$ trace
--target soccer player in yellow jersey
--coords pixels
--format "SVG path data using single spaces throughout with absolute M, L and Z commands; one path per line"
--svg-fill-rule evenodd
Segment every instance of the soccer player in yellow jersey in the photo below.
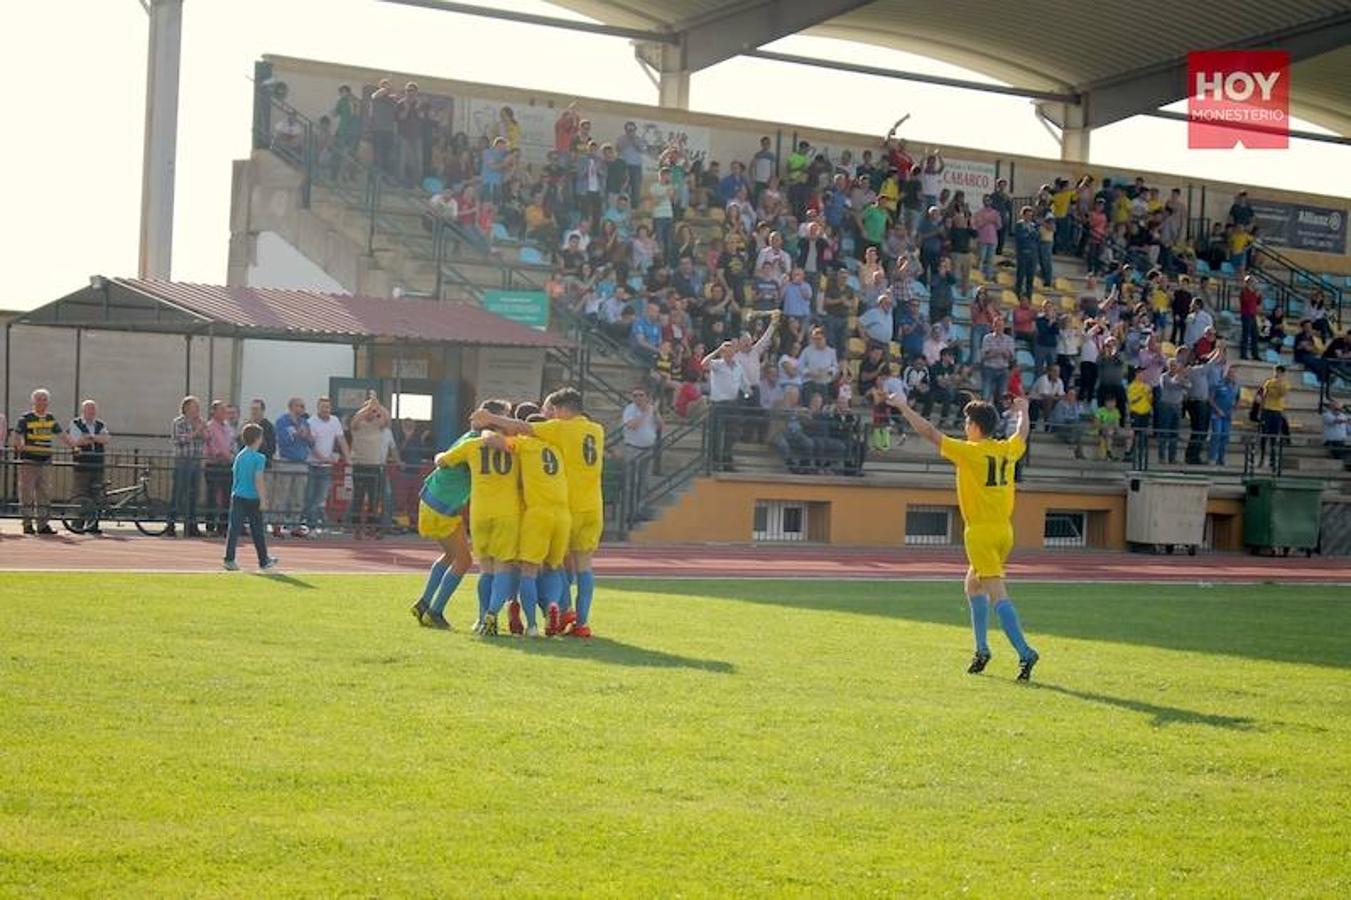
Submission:
M 598 546 L 603 529 L 603 502 L 601 480 L 605 440 L 604 427 L 585 416 L 581 394 L 574 388 L 563 388 L 546 397 L 543 409 L 546 422 L 523 423 L 482 411 L 475 413 L 471 420 L 473 427 L 498 429 L 507 434 L 530 434 L 552 445 L 561 455 L 568 487 L 568 502 L 571 518 L 568 559 L 577 584 L 577 607 L 575 615 L 570 611 L 562 611 L 558 631 L 580 637 L 590 637 L 589 614 L 594 591 L 592 557 Z
M 1014 466 L 1025 453 L 1029 424 L 1027 399 L 1019 397 L 1012 400 L 1018 423 L 1014 435 L 1003 441 L 993 437 L 1000 419 L 996 410 L 989 402 L 973 401 L 964 406 L 965 441 L 946 436 L 909 406 L 904 397 L 895 393 L 887 399 L 923 438 L 931 442 L 956 468 L 958 502 L 965 523 L 964 544 L 969 566 L 964 582 L 975 640 L 975 654 L 967 670 L 973 675 L 982 672 L 991 658 L 987 639 L 990 599 L 1004 631 L 1020 658 L 1017 680 L 1028 681 L 1040 655 L 1026 643 L 1004 580 L 1006 562 L 1013 545 L 1012 515 L 1015 501 Z
M 545 605 L 551 608 L 549 634 L 554 634 L 558 624 L 558 601 L 562 585 L 562 567 L 568 551 L 571 529 L 566 471 L 561 454 L 554 446 L 533 435 L 521 434 L 506 439 L 507 448 L 516 459 L 521 479 L 524 507 L 521 521 L 518 557 L 521 567 L 519 594 L 527 619 L 526 636 L 540 637 L 536 619 L 536 606 Z M 544 415 L 534 415 L 526 420 L 531 423 L 546 422 Z M 545 577 L 540 577 L 541 564 L 545 567 Z
M 452 448 L 436 456 L 437 466 L 467 465 L 471 476 L 470 521 L 472 542 L 480 563 L 479 597 L 480 621 L 474 629 L 488 636 L 496 635 L 496 615 L 511 593 L 511 566 L 517 558 L 521 513 L 521 490 L 518 468 L 502 434 L 481 429 L 479 435 L 456 443 Z M 490 409 L 506 410 L 510 407 L 503 401 L 485 401 L 476 413 L 491 415 Z

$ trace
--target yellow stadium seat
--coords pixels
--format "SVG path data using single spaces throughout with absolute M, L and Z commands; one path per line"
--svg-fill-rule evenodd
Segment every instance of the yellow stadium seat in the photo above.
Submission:
M 1039 309 L 1046 302 L 1047 298 L 1044 294 L 1034 292 L 1031 301 L 1033 307 Z
M 1018 305 L 1018 298 L 1015 292 L 1011 290 L 1004 290 L 1001 295 L 1001 303 L 1007 307 L 1014 307 Z
M 1059 291 L 1066 292 L 1070 292 L 1074 289 L 1067 278 L 1063 276 L 1059 276 L 1055 278 L 1053 283 L 1055 288 Z
M 1177 349 L 1176 345 L 1171 342 L 1165 341 L 1160 344 L 1160 349 L 1163 354 L 1168 357 L 1176 356 Z
M 862 357 L 866 350 L 866 342 L 861 337 L 850 337 L 847 344 L 848 354 L 851 358 Z
M 891 342 L 889 346 L 890 352 L 892 358 L 899 358 L 901 355 L 901 347 L 899 343 L 895 342 Z
M 1074 312 L 1077 308 L 1078 304 L 1074 297 L 1066 295 L 1060 297 L 1060 305 L 1063 310 L 1067 312 Z
M 855 314 L 848 317 L 846 325 L 848 332 L 857 332 L 858 326 L 858 318 Z

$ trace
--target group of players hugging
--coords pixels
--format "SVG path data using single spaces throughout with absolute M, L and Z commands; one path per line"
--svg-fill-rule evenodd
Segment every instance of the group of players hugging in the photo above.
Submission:
M 472 630 L 489 638 L 499 635 L 499 617 L 506 607 L 510 633 L 535 637 L 561 635 L 590 638 L 589 614 L 594 591 L 592 560 L 603 531 L 602 467 L 605 443 L 605 429 L 584 414 L 580 392 L 567 387 L 550 394 L 542 404 L 485 400 L 470 417 L 470 430 L 435 458 L 436 467 L 421 489 L 418 525 L 419 535 L 437 542 L 444 551 L 431 568 L 423 593 L 411 610 L 423 627 L 450 629 L 445 606 L 478 554 L 478 616 Z M 541 611 L 546 621 L 542 634 L 537 624 Z M 463 517 L 468 504 L 468 535 Z

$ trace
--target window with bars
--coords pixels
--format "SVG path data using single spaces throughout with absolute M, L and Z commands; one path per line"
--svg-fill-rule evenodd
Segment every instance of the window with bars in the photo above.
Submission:
M 1045 515 L 1044 534 L 1044 547 L 1087 547 L 1087 514 L 1082 511 L 1048 510 Z
M 955 507 L 941 506 L 908 506 L 906 512 L 905 541 L 906 545 L 950 545 L 953 541 L 953 524 L 958 518 Z
M 754 517 L 753 540 L 765 542 L 796 542 L 808 540 L 808 527 L 809 523 L 808 504 L 804 502 L 761 500 L 756 503 Z

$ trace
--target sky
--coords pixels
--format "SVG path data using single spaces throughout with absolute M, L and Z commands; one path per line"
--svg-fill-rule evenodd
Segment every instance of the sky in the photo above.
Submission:
M 304 57 L 418 74 L 654 104 L 657 93 L 626 40 L 360 0 L 185 0 L 172 272 L 177 281 L 225 282 L 231 161 L 249 155 L 252 64 L 265 53 Z M 137 0 L 44 0 L 11 17 L 0 36 L 0 54 L 11 72 L 27 73 L 19 89 L 7 92 L 8 140 L 0 142 L 6 213 L 0 220 L 0 257 L 5 274 L 0 309 L 29 309 L 84 285 L 90 274 L 134 275 L 137 269 L 148 18 Z M 692 110 L 879 135 L 903 112 L 912 114 L 904 132 L 912 139 L 1046 157 L 1058 157 L 1058 143 L 1021 99 L 752 59 L 732 59 L 692 76 Z M 1293 140 L 1289 151 L 1188 151 L 1184 124 L 1138 117 L 1093 132 L 1090 159 L 1095 166 L 1146 169 L 1346 196 L 1351 194 L 1351 147 Z M 766 46 L 781 52 L 989 81 L 975 72 L 910 54 L 826 39 L 790 37 Z M 536 0 L 506 0 L 497 6 L 575 19 L 575 14 Z M 1294 120 L 1296 128 L 1322 129 Z

